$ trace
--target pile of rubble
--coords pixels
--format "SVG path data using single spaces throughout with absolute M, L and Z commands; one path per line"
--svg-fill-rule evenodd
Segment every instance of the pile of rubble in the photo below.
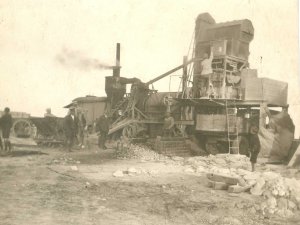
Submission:
M 213 188 L 227 190 L 234 193 L 250 191 L 251 195 L 262 196 L 263 200 L 259 207 L 253 207 L 254 210 L 263 214 L 275 214 L 285 218 L 293 215 L 297 209 L 300 209 L 300 181 L 293 178 L 284 178 L 278 173 L 269 171 L 263 172 L 250 172 L 249 170 L 251 167 L 249 160 L 246 156 L 238 155 L 221 155 L 211 155 L 207 157 L 194 157 L 186 159 L 178 157 L 175 157 L 175 162 L 184 166 L 184 172 L 193 173 L 202 173 L 207 174 L 209 181 L 209 185 Z M 211 176 L 215 176 L 214 178 L 222 177 L 222 179 L 211 181 Z
M 300 209 L 300 181 L 293 178 L 283 178 L 280 174 L 272 172 L 265 172 L 261 173 L 256 173 L 256 179 L 253 175 L 252 179 L 255 179 L 255 185 L 251 188 L 250 193 L 254 195 L 263 196 L 264 200 L 261 204 L 258 210 L 264 214 L 276 214 L 282 217 L 287 217 L 292 216 L 297 209 Z
M 144 145 L 130 144 L 131 143 L 126 144 L 122 143 L 122 145 L 118 145 L 118 146 L 116 150 L 116 155 L 118 159 L 138 159 L 146 161 L 157 161 L 166 159 L 167 157 L 163 155 L 159 154 L 148 147 Z

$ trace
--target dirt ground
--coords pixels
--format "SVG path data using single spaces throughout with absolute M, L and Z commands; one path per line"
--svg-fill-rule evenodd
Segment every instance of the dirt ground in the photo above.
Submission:
M 230 195 L 225 191 L 216 191 L 207 187 L 207 180 L 204 175 L 190 174 L 184 173 L 177 165 L 168 165 L 163 162 L 142 162 L 138 160 L 117 160 L 113 149 L 99 151 L 95 148 L 91 150 L 78 150 L 71 153 L 67 153 L 61 150 L 52 148 L 15 148 L 11 156 L 0 156 L 0 225 L 33 225 L 37 224 L 58 225 L 103 225 L 113 225 L 117 224 L 132 225 L 179 225 L 198 224 L 237 225 L 266 224 L 271 225 L 300 224 L 300 219 L 299 215 L 288 220 L 276 217 L 265 217 L 251 211 L 252 206 L 261 201 L 260 197 L 255 197 L 249 194 Z M 125 170 L 130 167 L 135 167 L 149 172 L 132 176 L 116 177 L 111 175 L 117 170 Z

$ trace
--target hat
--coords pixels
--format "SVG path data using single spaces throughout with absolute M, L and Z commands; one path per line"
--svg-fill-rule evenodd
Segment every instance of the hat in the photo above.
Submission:
M 69 108 L 69 110 L 74 110 L 75 108 L 74 104 L 73 106 L 72 104 Z

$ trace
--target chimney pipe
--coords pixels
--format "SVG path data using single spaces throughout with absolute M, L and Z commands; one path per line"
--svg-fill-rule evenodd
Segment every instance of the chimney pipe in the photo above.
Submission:
M 117 43 L 116 48 L 116 64 L 113 70 L 113 76 L 121 77 L 120 76 L 120 67 L 121 69 L 120 64 L 120 43 Z

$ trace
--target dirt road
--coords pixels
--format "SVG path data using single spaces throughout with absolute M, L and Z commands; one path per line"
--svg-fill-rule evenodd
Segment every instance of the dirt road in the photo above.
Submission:
M 130 225 L 203 224 L 234 225 L 245 224 L 249 225 L 254 224 L 299 224 L 299 218 L 294 217 L 288 220 L 275 217 L 267 218 L 253 212 L 253 207 L 260 202 L 260 198 L 244 193 L 237 196 L 233 196 L 224 191 L 214 191 L 207 187 L 205 176 L 184 173 L 175 165 L 167 165 L 163 162 L 141 162 L 137 160 L 116 160 L 114 150 L 101 151 L 95 150 L 82 150 L 67 154 L 57 149 L 35 149 L 21 148 L 14 150 L 12 156 L 0 157 L 0 225 L 40 225 L 44 224 L 51 225 L 93 225 L 112 225 L 119 224 Z M 115 177 L 111 175 L 117 170 L 122 170 L 130 167 L 134 167 L 147 172 L 133 176 Z

